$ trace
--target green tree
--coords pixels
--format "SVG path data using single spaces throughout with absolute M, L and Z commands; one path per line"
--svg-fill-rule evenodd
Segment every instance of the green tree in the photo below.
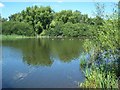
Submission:
M 55 20 L 57 21 L 61 21 L 65 23 L 67 23 L 69 19 L 72 15 L 72 10 L 63 10 L 55 14 Z
M 49 6 L 45 7 L 31 6 L 33 7 L 27 7 L 26 10 L 21 11 L 21 13 L 14 14 L 9 17 L 10 22 L 11 21 L 15 21 L 26 22 L 30 24 L 31 25 L 32 25 L 34 32 L 35 37 L 38 33 L 39 34 L 44 30 L 48 28 L 49 28 L 51 22 L 53 18 L 53 11 Z

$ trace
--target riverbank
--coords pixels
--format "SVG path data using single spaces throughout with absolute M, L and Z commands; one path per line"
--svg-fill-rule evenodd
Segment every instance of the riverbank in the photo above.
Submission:
M 12 40 L 24 38 L 34 38 L 36 37 L 28 36 L 16 35 L 0 35 L 0 40 Z
M 25 38 L 68 38 L 72 40 L 75 38 L 82 39 L 86 39 L 91 37 L 82 36 L 80 37 L 73 37 L 59 36 L 39 36 L 41 35 L 35 36 L 30 36 L 16 35 L 0 35 L 0 40 L 13 40 Z

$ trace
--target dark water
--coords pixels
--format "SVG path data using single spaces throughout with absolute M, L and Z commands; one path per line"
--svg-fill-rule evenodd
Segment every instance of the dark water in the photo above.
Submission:
M 78 82 L 83 82 L 84 80 L 84 75 L 81 70 L 80 67 L 80 60 L 81 54 L 83 51 L 83 40 L 75 39 L 74 40 L 68 39 L 22 39 L 18 39 L 20 40 L 15 40 L 3 41 L 2 45 L 2 61 L 3 59 L 2 66 L 2 72 L 3 70 L 2 77 L 2 87 L 5 88 L 51 88 L 61 88 L 66 87 L 64 88 L 70 87 L 68 88 L 74 87 L 78 87 Z

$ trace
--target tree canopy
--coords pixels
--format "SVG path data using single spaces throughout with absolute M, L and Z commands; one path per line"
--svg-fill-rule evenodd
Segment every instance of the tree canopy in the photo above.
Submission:
M 28 7 L 24 10 L 21 11 L 21 12 L 13 14 L 14 15 L 9 16 L 9 18 L 8 20 L 3 18 L 1 19 L 3 22 L 3 27 L 4 27 L 2 31 L 3 34 L 17 34 L 19 35 L 21 34 L 19 33 L 14 32 L 17 30 L 17 32 L 25 32 L 20 35 L 29 35 L 34 36 L 40 35 L 51 36 L 63 36 L 74 37 L 83 36 L 87 35 L 87 37 L 89 32 L 88 27 L 95 27 L 96 24 L 100 24 L 101 23 L 97 22 L 99 17 L 93 18 L 89 18 L 87 14 L 83 14 L 79 11 L 78 10 L 74 11 L 70 10 L 63 10 L 59 12 L 54 12 L 53 9 L 52 10 L 50 6 L 42 7 L 44 6 L 37 7 L 39 6 L 31 6 L 33 7 Z M 28 30 L 23 30 L 27 27 Z M 14 27 L 16 26 L 16 30 L 14 30 Z M 27 25 L 26 26 L 24 25 L 23 24 L 23 23 Z M 18 26 L 18 22 L 20 25 Z M 101 20 L 103 20 L 102 17 Z M 19 27 L 17 29 L 17 26 Z M 13 24 L 15 25 L 12 25 Z

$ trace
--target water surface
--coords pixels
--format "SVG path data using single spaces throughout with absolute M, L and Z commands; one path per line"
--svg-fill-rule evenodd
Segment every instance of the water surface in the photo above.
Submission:
M 68 39 L 19 39 L 17 40 L 11 40 L 3 41 L 2 52 L 2 61 L 3 59 L 2 66 L 2 72 L 3 70 L 2 77 L 2 87 L 5 88 L 65 88 L 70 87 L 68 88 L 78 87 L 78 82 L 83 82 L 84 80 L 84 75 L 81 70 L 80 67 L 80 58 L 81 54 L 83 51 L 83 40 L 75 39 L 74 40 Z

